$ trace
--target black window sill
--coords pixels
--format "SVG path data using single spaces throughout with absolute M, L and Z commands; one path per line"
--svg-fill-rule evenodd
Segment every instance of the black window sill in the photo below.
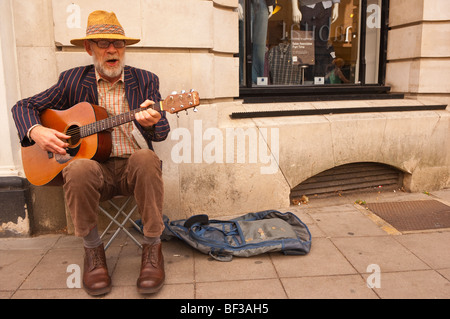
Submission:
M 379 99 L 403 99 L 405 94 L 399 93 L 390 93 L 390 86 L 384 86 L 376 85 L 326 85 L 320 86 L 316 85 L 296 86 L 257 86 L 250 88 L 241 87 L 239 99 L 243 100 L 243 103 L 265 103 L 288 102 L 328 101 L 339 100 L 356 100 Z

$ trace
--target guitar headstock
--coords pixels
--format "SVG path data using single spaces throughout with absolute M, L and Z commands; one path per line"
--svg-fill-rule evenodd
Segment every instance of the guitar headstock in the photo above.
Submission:
M 161 106 L 163 110 L 173 114 L 177 113 L 181 111 L 186 110 L 190 108 L 194 108 L 194 111 L 197 111 L 196 108 L 200 103 L 200 100 L 198 92 L 192 90 L 189 92 L 181 91 L 181 93 L 174 92 L 170 95 L 162 102 Z

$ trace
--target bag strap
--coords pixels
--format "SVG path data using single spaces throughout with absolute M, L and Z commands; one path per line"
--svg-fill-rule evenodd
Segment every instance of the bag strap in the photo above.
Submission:
M 185 228 L 190 229 L 192 225 L 196 224 L 197 223 L 204 225 L 210 224 L 209 223 L 209 219 L 208 215 L 204 214 L 199 214 L 201 215 L 196 215 L 192 216 L 185 221 L 183 225 Z
M 231 262 L 233 258 L 233 255 L 229 254 L 222 254 L 224 253 L 210 251 L 209 254 L 212 258 L 218 261 L 225 262 Z

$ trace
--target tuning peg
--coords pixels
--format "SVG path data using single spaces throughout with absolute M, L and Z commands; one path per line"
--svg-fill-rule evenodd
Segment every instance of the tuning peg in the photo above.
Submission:
M 191 93 L 195 91 L 196 90 L 192 89 L 190 91 Z
M 186 93 L 186 91 L 184 90 L 182 90 L 181 93 L 182 94 Z
M 193 109 L 194 112 L 198 112 L 198 110 L 195 106 Z
M 171 93 L 172 95 L 176 95 L 177 93 L 177 91 L 172 91 Z
M 186 111 L 186 115 L 188 115 L 188 110 L 186 108 L 185 113 Z

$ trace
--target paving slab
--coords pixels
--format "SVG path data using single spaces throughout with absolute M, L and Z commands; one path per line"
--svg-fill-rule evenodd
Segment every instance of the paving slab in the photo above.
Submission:
M 287 294 L 290 299 L 378 299 L 377 294 L 372 289 L 368 287 L 366 281 L 360 274 L 356 275 L 348 275 L 326 276 L 311 277 L 291 278 L 283 278 L 281 279 L 286 290 Z
M 380 288 L 373 288 L 379 296 L 384 299 L 450 299 L 450 284 L 448 280 L 442 276 L 436 271 L 432 270 L 421 270 L 417 271 L 393 272 L 383 272 L 381 275 Z
M 391 237 L 383 237 L 377 236 L 375 237 L 360 237 L 356 240 L 353 238 L 333 238 L 332 241 L 349 262 L 357 269 L 359 273 L 365 273 L 370 265 L 378 265 L 382 272 L 404 271 L 430 269 L 430 267 L 407 249 Z
M 312 244 L 311 250 L 309 254 L 304 256 L 287 256 L 280 254 L 271 254 L 273 263 L 280 278 L 288 278 L 310 276 L 343 275 L 341 274 L 353 274 L 357 273 L 356 269 L 351 264 L 329 239 L 325 238 L 316 238 Z
M 438 232 L 424 233 L 407 234 L 395 237 L 396 240 L 406 248 L 418 257 L 430 267 L 434 269 L 439 269 L 450 268 L 450 231 L 436 231 Z
M 271 299 L 286 299 L 287 297 L 283 287 L 279 279 L 258 279 L 254 280 L 229 281 L 215 282 L 204 282 L 196 284 L 196 298 L 201 299 L 258 299 L 262 300 Z

